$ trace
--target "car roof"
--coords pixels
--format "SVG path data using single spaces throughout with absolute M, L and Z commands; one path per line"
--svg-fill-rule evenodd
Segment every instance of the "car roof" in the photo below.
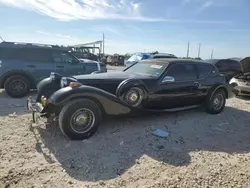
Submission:
M 26 48 L 31 49 L 31 48 L 35 49 L 33 48 L 40 49 L 50 49 L 55 50 L 68 51 L 65 47 L 61 47 L 57 45 L 44 44 L 34 43 L 17 42 L 0 42 L 0 48 Z

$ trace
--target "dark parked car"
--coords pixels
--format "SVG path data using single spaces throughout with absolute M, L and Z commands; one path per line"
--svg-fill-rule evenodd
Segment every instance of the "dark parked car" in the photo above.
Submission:
M 28 109 L 33 112 L 33 117 L 35 117 L 36 112 L 40 112 L 42 116 L 47 118 L 58 119 L 59 126 L 64 135 L 72 139 L 82 139 L 90 137 L 96 131 L 104 116 L 116 116 L 128 114 L 135 114 L 143 112 L 162 111 L 169 109 L 198 105 L 204 106 L 207 112 L 213 114 L 220 113 L 224 108 L 226 99 L 234 96 L 229 85 L 214 65 L 198 61 L 174 59 L 150 59 L 141 61 L 133 65 L 121 72 L 116 72 L 74 76 L 72 77 L 63 77 L 53 73 L 50 78 L 45 79 L 38 84 L 38 96 L 35 102 L 31 97 L 27 102 Z M 49 90 L 53 90 L 53 86 L 61 82 L 61 87 L 57 91 L 48 93 Z
M 233 90 L 234 91 L 236 95 L 243 96 L 250 96 L 250 57 L 246 57 L 246 58 L 240 60 L 240 62 L 242 69 L 242 74 L 237 75 L 233 78 L 231 79 L 229 83 L 234 87 Z
M 80 74 L 89 74 L 95 71 L 103 72 L 107 71 L 105 64 L 93 61 L 88 61 L 87 63 L 83 60 L 78 59 L 64 48 L 57 46 L 25 43 L 3 42 L 0 45 L 0 87 L 5 89 L 6 92 L 9 96 L 17 98 L 23 97 L 28 94 L 30 89 L 35 89 L 37 83 L 41 80 L 45 78 L 52 72 L 56 72 L 68 76 Z
M 226 76 L 226 80 L 229 82 L 233 77 L 242 73 L 242 68 L 240 62 L 238 60 L 230 59 L 209 59 L 204 61 L 213 64 L 218 68 L 219 72 L 225 75 Z

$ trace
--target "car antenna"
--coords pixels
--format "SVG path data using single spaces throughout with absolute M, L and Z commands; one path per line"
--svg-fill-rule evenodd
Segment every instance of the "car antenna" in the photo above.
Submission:
M 5 42 L 1 36 L 0 35 L 0 39 L 4 42 Z

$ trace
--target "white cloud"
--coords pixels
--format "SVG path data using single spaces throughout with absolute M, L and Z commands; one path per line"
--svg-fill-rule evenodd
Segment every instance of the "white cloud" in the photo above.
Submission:
M 121 1 L 113 0 L 0 0 L 0 3 L 7 5 L 25 9 L 34 11 L 63 21 L 67 21 L 81 19 L 130 19 L 144 21 L 162 21 L 162 19 L 154 18 L 148 18 L 141 16 L 140 11 L 140 4 L 136 3 L 130 0 L 119 0 Z
M 141 14 L 141 3 L 135 3 L 131 0 L 0 0 L 0 4 L 6 4 L 4 5 L 15 7 L 32 11 L 45 15 L 49 16 L 62 21 L 67 21 L 83 19 L 111 19 L 128 20 L 132 20 L 152 22 L 161 22 L 184 23 L 210 24 L 224 24 L 229 22 L 222 21 L 206 20 L 202 21 L 179 19 L 175 19 L 157 18 L 147 17 Z M 200 1 L 198 0 L 184 0 L 184 4 L 194 1 Z M 204 5 L 205 6 L 209 6 L 209 3 Z
M 201 12 L 210 7 L 213 5 L 213 1 L 205 1 L 199 9 L 198 12 Z
M 124 36 L 121 32 L 109 26 L 102 25 L 104 26 L 101 25 L 99 26 L 97 26 L 90 29 L 93 31 L 102 33 L 101 32 L 107 33 L 105 32 L 109 33 L 116 34 L 114 35 Z
M 63 35 L 58 33 L 54 34 L 48 32 L 42 31 L 38 31 L 40 30 L 36 31 L 36 33 L 37 33 L 48 36 L 56 37 L 69 39 L 73 39 L 73 37 L 68 35 Z
M 206 9 L 212 6 L 213 4 L 214 6 L 214 2 L 211 0 L 183 0 L 181 3 L 182 6 L 184 6 L 188 4 L 191 4 L 193 6 L 198 7 L 197 12 L 197 13 L 201 13 L 202 12 Z M 217 0 L 216 5 L 217 5 L 219 1 L 220 1 L 222 0 Z

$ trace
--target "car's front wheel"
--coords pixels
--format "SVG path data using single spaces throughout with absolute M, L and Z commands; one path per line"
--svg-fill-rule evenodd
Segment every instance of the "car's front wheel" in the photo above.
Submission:
M 68 103 L 68 104 L 63 107 L 59 115 L 59 126 L 63 134 L 70 139 L 75 140 L 79 140 L 86 139 L 92 136 L 97 130 L 102 120 L 102 115 L 100 107 L 94 102 L 90 100 L 86 99 L 78 99 Z
M 220 89 L 218 89 L 218 90 L 214 92 L 212 96 L 208 96 L 210 97 L 206 100 L 205 105 L 206 111 L 211 114 L 217 114 L 223 111 L 224 108 L 226 103 L 226 94 L 224 90 Z

